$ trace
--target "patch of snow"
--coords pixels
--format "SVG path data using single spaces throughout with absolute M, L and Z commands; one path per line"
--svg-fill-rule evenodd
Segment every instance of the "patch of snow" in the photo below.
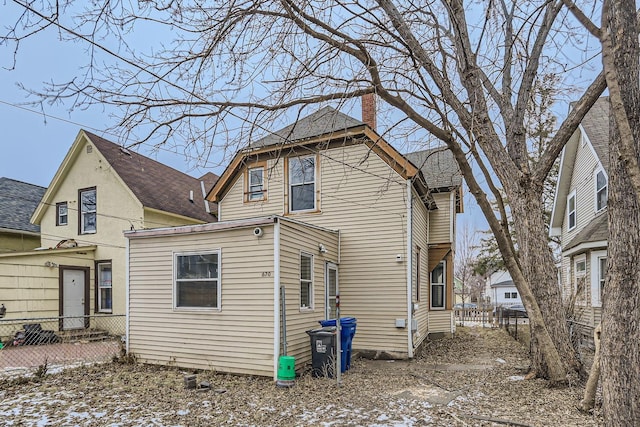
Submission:
M 191 412 L 187 409 L 183 410 L 177 410 L 176 413 L 177 415 L 182 416 L 187 415 Z
M 497 362 L 503 364 L 507 363 L 506 362 L 505 360 L 501 358 L 497 358 L 496 361 Z
M 524 376 L 510 376 L 508 379 L 512 381 L 520 381 L 524 380 Z

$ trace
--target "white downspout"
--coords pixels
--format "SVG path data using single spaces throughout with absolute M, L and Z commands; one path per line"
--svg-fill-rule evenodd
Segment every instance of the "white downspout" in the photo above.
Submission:
M 273 291 L 274 303 L 273 301 L 274 309 L 274 335 L 273 339 L 274 347 L 274 355 L 273 359 L 274 365 L 274 381 L 277 381 L 277 375 L 280 351 L 280 226 L 279 219 L 275 217 L 274 232 L 274 245 L 273 249 L 274 255 L 274 264 L 273 268 L 274 274 L 274 287 Z M 286 310 L 286 306 L 282 308 Z
M 125 256 L 125 298 L 125 339 L 126 353 L 130 355 L 130 276 L 129 272 L 130 266 L 130 239 L 126 237 Z
M 413 264 L 412 249 L 413 245 L 412 226 L 412 218 L 413 214 L 412 203 L 412 182 L 410 178 L 407 181 L 407 245 L 406 253 L 407 261 L 407 317 L 407 333 L 408 355 L 409 358 L 413 358 L 413 340 L 412 323 L 413 317 L 412 308 L 412 288 L 413 280 L 412 276 Z

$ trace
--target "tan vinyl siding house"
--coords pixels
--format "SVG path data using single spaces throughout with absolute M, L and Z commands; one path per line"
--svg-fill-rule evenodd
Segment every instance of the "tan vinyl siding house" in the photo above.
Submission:
M 603 287 L 606 268 L 608 229 L 607 225 L 608 151 L 608 98 L 600 98 L 587 115 L 562 152 L 560 171 L 556 192 L 549 234 L 561 237 L 562 257 L 560 264 L 560 279 L 564 297 L 573 307 L 572 319 L 577 329 L 589 340 L 593 330 L 600 323 Z
M 15 277 L 24 298 L 18 303 L 7 305 L 7 318 L 36 317 L 45 313 L 53 317 L 61 316 L 126 315 L 126 241 L 122 231 L 155 227 L 203 223 L 216 220 L 214 216 L 206 212 L 202 184 L 199 180 L 85 131 L 80 131 L 47 189 L 40 196 L 29 213 L 30 219 L 40 230 L 40 246 L 50 250 L 16 254 L 12 257 L 5 257 L 0 265 L 0 277 Z M 42 311 L 38 302 L 28 300 L 38 294 L 31 292 L 35 283 L 46 290 L 47 297 L 59 302 L 53 305 L 48 302 Z M 77 284 L 76 298 L 62 292 L 66 284 Z M 29 268 L 17 270 L 9 264 L 18 265 L 24 263 L 30 264 Z M 13 285 L 2 283 L 0 288 L 1 292 Z M 81 321 L 72 328 L 83 327 Z M 70 256 L 71 251 L 78 255 Z
M 276 217 L 263 218 L 126 233 L 129 240 L 129 295 L 130 314 L 128 324 L 129 350 L 142 362 L 167 364 L 226 372 L 269 376 L 273 375 L 282 343 L 280 319 L 280 285 L 286 289 L 286 323 L 288 354 L 294 356 L 299 367 L 309 362 L 308 337 L 305 331 L 318 326 L 317 320 L 324 317 L 324 297 L 325 263 L 337 263 L 338 233 Z M 176 255 L 209 253 L 218 253 L 219 306 L 208 308 L 178 307 L 175 281 Z M 300 308 L 300 253 L 312 255 L 313 263 L 312 283 L 313 295 L 311 308 Z M 258 238 L 253 231 L 259 227 L 263 234 Z M 320 243 L 327 250 L 323 253 L 318 252 Z
M 259 277 L 246 277 L 247 284 L 260 290 L 260 309 L 271 312 L 273 328 L 254 330 L 261 343 L 269 341 L 269 345 L 259 347 L 263 365 L 256 362 L 239 369 L 218 360 L 216 367 L 225 371 L 275 376 L 277 359 L 287 342 L 287 354 L 295 356 L 297 369 L 303 369 L 310 359 L 309 338 L 305 331 L 318 326 L 318 320 L 333 317 L 327 306 L 326 271 L 329 261 L 337 276 L 341 315 L 357 318 L 357 331 L 352 348 L 364 355 L 409 358 L 430 333 L 454 332 L 450 326 L 433 332 L 430 321 L 430 270 L 433 256 L 436 263 L 451 255 L 453 242 L 443 238 L 445 249 L 440 247 L 431 255 L 430 229 L 431 215 L 439 209 L 461 211 L 460 196 L 461 178 L 449 152 L 440 155 L 425 151 L 417 153 L 419 164 L 399 153 L 366 124 L 327 107 L 299 120 L 294 124 L 252 143 L 238 153 L 207 195 L 207 200 L 218 205 L 219 229 L 206 231 L 212 236 L 204 240 L 215 246 L 219 236 L 225 236 L 240 224 L 250 224 L 270 218 L 280 232 L 265 231 L 260 240 L 267 241 L 275 234 L 272 253 L 252 253 L 255 237 L 248 232 L 232 242 L 244 250 L 244 263 L 230 265 L 224 255 L 229 249 L 222 249 L 222 309 L 210 319 L 223 318 L 225 310 L 245 310 L 247 323 L 252 323 L 254 312 L 245 306 L 225 306 L 225 292 L 233 292 L 242 285 L 228 280 L 230 269 L 239 269 L 255 260 L 274 265 L 269 298 L 262 294 L 266 289 Z M 148 355 L 152 346 L 162 347 L 157 336 L 152 336 L 136 324 L 139 314 L 148 310 L 150 318 L 159 314 L 160 307 L 147 307 L 143 297 L 136 306 L 133 298 L 145 279 L 144 263 L 135 257 L 141 245 L 163 246 L 164 239 L 186 240 L 197 239 L 180 232 L 181 228 L 127 233 L 131 249 L 130 262 L 131 322 L 130 349 L 146 360 L 167 364 L 168 358 L 181 356 L 173 353 L 155 359 Z M 301 256 L 313 257 L 312 299 L 302 293 Z M 433 172 L 436 177 L 447 177 L 448 182 L 439 182 L 436 193 L 455 193 L 441 206 L 436 204 L 430 181 L 424 177 Z M 285 286 L 286 296 L 286 340 L 279 333 L 279 285 Z M 238 331 L 241 337 L 246 325 L 225 324 L 224 335 Z M 452 270 L 446 270 L 451 277 L 441 288 L 446 295 L 452 294 Z M 451 305 L 446 296 L 438 314 L 450 315 Z M 165 293 L 172 273 L 167 270 L 162 273 L 162 288 Z M 443 171 L 434 167 L 433 158 L 439 166 L 448 165 Z M 456 221 L 453 213 L 441 217 Z M 212 345 L 217 346 L 217 338 L 211 334 Z M 209 226 L 194 226 L 194 230 L 204 230 Z M 193 337 L 183 340 L 187 348 Z M 179 313 L 170 314 L 179 323 Z M 240 345 L 249 346 L 251 342 L 244 340 Z M 208 360 L 217 360 L 207 353 Z

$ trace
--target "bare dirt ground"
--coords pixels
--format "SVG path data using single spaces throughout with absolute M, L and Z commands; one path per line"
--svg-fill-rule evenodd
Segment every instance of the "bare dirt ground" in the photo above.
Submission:
M 456 337 L 428 343 L 419 357 L 412 361 L 374 361 L 355 359 L 340 388 L 330 379 L 316 379 L 307 374 L 302 375 L 291 388 L 277 388 L 271 379 L 217 374 L 213 372 L 199 372 L 196 379 L 212 383 L 209 391 L 185 390 L 183 377 L 186 372 L 177 369 L 140 365 L 108 364 L 72 369 L 39 380 L 4 382 L 0 385 L 0 424 L 19 426 L 140 426 L 428 426 L 488 426 L 499 425 L 534 426 L 596 426 L 601 424 L 600 414 L 584 415 L 575 409 L 583 390 L 579 387 L 549 389 L 543 380 L 522 380 L 528 365 L 526 350 L 503 331 L 477 328 L 459 328 Z

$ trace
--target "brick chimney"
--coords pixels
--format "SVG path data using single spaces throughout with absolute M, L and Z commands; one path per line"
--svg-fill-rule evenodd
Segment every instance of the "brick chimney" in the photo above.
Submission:
M 376 99 L 374 93 L 369 93 L 362 96 L 361 100 L 362 106 L 362 122 L 366 124 L 374 130 L 376 130 Z

